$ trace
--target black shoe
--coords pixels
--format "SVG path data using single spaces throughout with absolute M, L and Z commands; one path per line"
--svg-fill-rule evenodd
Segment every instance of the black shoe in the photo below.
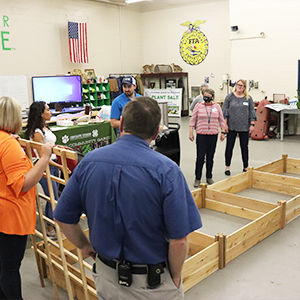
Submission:
M 230 170 L 226 170 L 225 173 L 225 175 L 230 176 L 231 174 Z
M 243 172 L 247 172 L 248 171 L 244 168 L 243 167 Z

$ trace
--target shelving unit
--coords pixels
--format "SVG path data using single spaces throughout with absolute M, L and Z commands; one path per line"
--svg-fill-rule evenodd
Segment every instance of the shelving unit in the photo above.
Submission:
M 109 84 L 108 82 L 106 83 L 100 83 L 86 84 L 82 84 L 82 100 L 83 104 L 90 103 L 88 104 L 92 104 L 95 106 L 110 105 L 110 93 Z
M 176 88 L 182 87 L 182 105 L 181 116 L 188 116 L 189 112 L 189 102 L 188 104 L 189 94 L 188 73 L 186 72 L 179 72 L 177 73 L 173 72 L 171 73 L 159 73 L 141 74 L 141 78 L 143 81 L 145 89 L 146 88 L 164 89 L 171 85 L 172 86 Z M 178 83 L 181 81 L 181 84 Z

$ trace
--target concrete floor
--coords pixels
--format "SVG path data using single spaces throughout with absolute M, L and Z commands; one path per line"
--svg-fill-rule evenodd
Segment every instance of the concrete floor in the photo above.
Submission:
M 300 300 L 300 285 L 298 284 L 300 272 L 300 216 L 287 225 L 285 229 L 276 232 L 232 261 L 222 270 L 218 270 L 185 293 L 185 300 L 240 300 L 244 299 L 277 300 Z M 300 137 L 289 136 L 284 138 L 284 143 L 277 139 L 258 141 L 250 140 L 249 146 L 250 152 L 250 166 L 256 167 L 277 159 L 281 158 L 282 154 L 288 154 L 289 157 L 300 158 L 299 146 L 300 142 Z M 31 249 L 27 249 L 21 269 L 23 286 L 23 294 L 24 300 L 38 300 L 55 299 L 50 280 L 46 280 L 46 287 L 41 288 L 34 256 Z M 188 135 L 189 127 L 189 117 L 175 118 L 168 121 L 180 123 L 181 160 L 180 165 L 191 190 L 193 190 L 194 170 L 196 151 L 195 143 L 189 141 Z M 203 221 L 203 228 L 199 231 L 213 235 L 220 232 L 227 234 L 232 232 L 248 223 L 247 220 L 222 214 L 204 209 L 200 211 Z M 225 142 L 218 141 L 215 157 L 213 177 L 216 182 L 228 178 L 224 173 L 224 160 Z M 291 199 L 286 195 L 258 191 L 253 188 L 240 193 L 247 196 L 272 202 Z M 231 169 L 232 176 L 242 172 L 242 164 L 238 140 L 234 152 Z M 67 293 L 60 289 L 59 293 L 62 300 L 68 299 Z

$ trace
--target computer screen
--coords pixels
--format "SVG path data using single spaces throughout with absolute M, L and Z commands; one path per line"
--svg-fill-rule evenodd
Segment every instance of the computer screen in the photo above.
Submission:
M 60 103 L 63 107 L 81 103 L 82 101 L 81 76 L 77 75 L 73 76 L 46 76 L 32 77 L 33 101 L 45 101 L 52 109 L 56 103 Z

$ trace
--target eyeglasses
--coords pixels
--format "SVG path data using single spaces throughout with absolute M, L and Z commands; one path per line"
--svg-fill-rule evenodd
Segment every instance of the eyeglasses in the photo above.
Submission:
M 244 85 L 238 84 L 236 85 L 240 87 L 246 87 Z

